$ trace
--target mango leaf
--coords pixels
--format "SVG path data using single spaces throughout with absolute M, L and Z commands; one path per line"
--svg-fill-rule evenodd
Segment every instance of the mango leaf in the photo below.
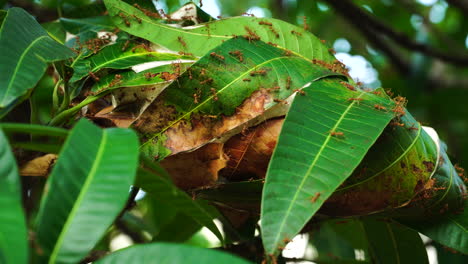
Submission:
M 45 255 L 49 257 L 48 263 L 78 263 L 100 239 L 122 209 L 128 196 L 129 187 L 133 183 L 136 171 L 138 159 L 138 141 L 136 136 L 131 130 L 117 129 L 110 129 L 102 130 L 93 125 L 88 121 L 82 118 L 76 125 L 67 139 L 50 176 L 46 188 L 47 192 L 42 200 L 37 219 L 37 236 L 39 244 Z
M 46 30 L 50 37 L 59 43 L 64 44 L 64 43 L 66 39 L 66 31 L 60 23 L 61 22 L 55 21 L 53 22 L 49 22 L 41 24 L 44 29 Z
M 197 5 L 193 2 L 188 2 L 177 10 L 169 15 L 170 19 L 169 24 L 173 20 L 177 21 L 181 26 L 189 26 L 212 21 L 216 19 L 208 14 Z
M 392 121 L 366 155 L 364 159 L 351 176 L 333 195 L 322 208 L 322 212 L 331 215 L 340 215 L 340 216 L 369 214 L 384 210 L 400 207 L 405 205 L 420 192 L 424 190 L 424 187 L 436 170 L 438 161 L 438 150 L 437 145 L 407 111 L 404 116 Z
M 419 232 L 444 245 L 468 255 L 468 203 L 466 186 L 461 177 L 467 177 L 461 173 L 459 176 L 448 157 L 444 148 L 441 150 L 441 162 L 433 178 L 433 185 L 418 196 L 408 206 L 398 210 L 392 214 L 399 222 Z
M 283 21 L 273 19 L 246 17 L 238 17 L 210 22 L 190 29 L 173 27 L 162 23 L 147 16 L 141 11 L 121 1 L 115 0 L 105 0 L 106 7 L 108 8 L 109 14 L 117 27 L 131 34 L 161 45 L 172 50 L 192 53 L 197 56 L 202 56 L 223 42 L 235 36 L 244 37 L 250 40 L 254 40 L 259 39 L 289 50 L 293 53 L 310 60 L 314 59 L 323 61 L 331 64 L 335 59 L 326 46 L 321 43 L 321 41 L 312 34 L 301 28 Z M 137 24 L 133 16 L 139 17 L 142 22 Z M 130 26 L 126 21 L 130 22 Z
M 371 260 L 368 248 L 369 246 L 363 227 L 363 225 L 359 218 L 343 219 L 338 218 L 322 222 L 308 234 L 310 238 L 309 242 L 314 246 L 317 251 L 317 257 L 311 260 L 317 263 L 352 263 L 360 261 L 359 263 L 371 263 Z M 356 251 L 357 250 L 361 251 L 360 256 L 357 256 Z
M 135 185 L 140 187 L 144 190 L 152 195 L 152 197 L 162 203 L 165 203 L 178 209 L 182 213 L 192 218 L 201 225 L 206 227 L 222 241 L 223 241 L 223 237 L 220 231 L 214 223 L 213 220 L 216 216 L 211 211 L 206 209 L 199 201 L 195 201 L 184 192 L 176 187 L 172 182 L 166 178 L 156 175 L 145 169 L 139 169 L 137 180 Z
M 6 17 L 0 30 L 0 50 L 5 51 L 0 54 L 0 96 L 0 108 L 4 108 L 21 96 L 26 93 L 29 89 L 33 88 L 42 76 L 47 66 L 47 63 L 66 59 L 75 56 L 73 52 L 50 38 L 47 32 L 25 11 L 19 8 L 10 8 Z
M 108 16 L 98 16 L 96 17 L 92 17 L 76 19 L 66 18 L 60 18 L 60 22 L 65 30 L 73 34 L 77 35 L 81 34 L 85 32 L 91 31 L 96 33 L 102 31 L 113 31 L 115 27 L 112 22 Z
M 177 264 L 196 264 L 200 263 L 209 264 L 227 263 L 234 264 L 248 264 L 249 262 L 238 257 L 229 254 L 214 250 L 201 248 L 178 244 L 160 243 L 154 243 L 152 244 L 138 245 L 120 250 L 96 262 L 97 264 L 128 263 L 140 263 Z
M 412 230 L 397 223 L 391 222 L 390 220 L 374 218 L 364 218 L 362 221 L 364 232 L 367 238 L 370 253 L 373 261 L 372 263 L 381 263 L 385 264 L 402 263 L 429 263 L 425 246 L 418 232 Z
M 173 80 L 167 80 L 162 77 L 163 73 L 168 74 L 175 74 L 175 70 L 185 71 L 192 63 L 177 63 L 175 67 L 175 64 L 164 65 L 148 69 L 140 72 L 136 72 L 132 70 L 121 72 L 117 74 L 110 74 L 103 77 L 92 86 L 91 91 L 92 93 L 97 94 L 108 90 L 112 90 L 123 87 L 129 88 L 130 87 L 137 87 L 141 89 L 135 89 L 135 90 L 129 89 L 124 89 L 126 93 L 129 90 L 132 94 L 138 90 L 147 90 L 153 88 L 159 91 L 156 95 L 164 89 L 167 85 L 171 84 Z
M 275 150 L 269 165 L 262 197 L 261 222 L 263 243 L 267 253 L 273 254 L 278 252 L 278 247 L 282 245 L 284 238 L 293 238 L 311 218 L 324 202 L 351 174 L 388 123 L 395 115 L 390 111 L 394 105 L 391 100 L 379 97 L 371 93 L 348 89 L 349 84 L 344 84 L 336 80 L 324 80 L 314 82 L 308 87 L 303 89 L 305 96 L 297 95 L 287 115 Z
M 24 214 L 22 209 L 21 190 L 19 176 L 15 158 L 12 153 L 6 137 L 0 128 L 0 208 L 3 208 L 0 211 L 0 263 L 13 263 L 24 264 L 28 263 L 28 251 L 27 232 Z
M 329 76 L 337 76 L 335 72 L 297 56 L 287 53 L 280 49 L 260 41 L 253 43 L 241 38 L 226 41 L 199 60 L 168 87 L 158 97 L 140 117 L 145 121 L 133 126 L 145 135 L 146 142 L 142 145 L 142 151 L 149 157 L 157 157 L 162 158 L 169 153 L 173 154 L 197 148 L 216 138 L 220 138 L 234 131 L 240 132 L 243 126 L 254 124 L 276 115 L 284 115 L 289 104 L 283 101 L 307 83 Z
M 145 49 L 144 47 L 136 46 L 129 46 L 124 42 L 118 42 L 118 43 L 105 47 L 97 54 L 93 56 L 78 60 L 74 65 L 74 73 L 69 82 L 75 82 L 80 80 L 91 73 L 95 73 L 99 70 L 104 68 L 121 69 L 125 69 L 138 64 L 155 61 L 170 61 L 180 59 L 193 59 L 193 57 L 185 56 L 181 56 L 176 54 L 166 53 L 161 53 Z

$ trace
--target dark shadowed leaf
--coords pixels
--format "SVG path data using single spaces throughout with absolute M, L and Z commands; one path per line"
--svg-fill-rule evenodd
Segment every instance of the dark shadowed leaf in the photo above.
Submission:
M 48 62 L 52 62 L 69 58 L 75 55 L 72 51 L 53 40 L 43 28 L 25 11 L 19 8 L 10 8 L 8 13 L 0 30 L 0 62 L 0 94 L 0 108 L 6 107 L 19 97 L 26 93 L 29 89 L 33 88 L 44 72 Z
M 138 172 L 138 176 L 135 185 L 140 187 L 152 195 L 152 197 L 160 202 L 176 208 L 179 212 L 192 218 L 201 225 L 207 227 L 211 231 L 223 242 L 223 236 L 212 220 L 218 215 L 212 212 L 213 208 L 207 208 L 205 204 L 203 204 L 199 201 L 194 200 L 181 190 L 176 187 L 171 181 L 164 177 L 151 173 L 150 170 L 144 169 L 140 169 Z
M 184 245 L 177 244 L 156 243 L 150 244 L 133 246 L 129 248 L 123 249 L 112 254 L 97 262 L 97 264 L 138 263 L 178 264 L 217 264 L 221 263 L 238 264 L 248 264 L 249 262 L 238 257 L 227 254 L 216 250 L 206 249 Z
M 0 217 L 0 263 L 13 263 L 24 264 L 28 263 L 28 253 L 27 232 L 24 214 L 21 203 L 21 189 L 19 176 L 15 158 L 12 153 L 7 139 L 2 130 L 0 128 Z

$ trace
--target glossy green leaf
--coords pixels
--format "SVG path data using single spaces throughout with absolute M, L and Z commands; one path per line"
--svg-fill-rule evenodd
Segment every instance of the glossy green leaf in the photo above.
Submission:
M 346 216 L 369 214 L 388 209 L 400 207 L 406 204 L 421 191 L 434 173 L 438 162 L 438 152 L 436 144 L 414 119 L 411 114 L 407 113 L 397 120 L 393 120 L 369 151 L 362 162 L 348 179 L 333 195 L 322 209 L 325 214 Z M 395 125 L 396 123 L 403 124 L 404 126 Z
M 199 201 L 195 201 L 184 192 L 176 187 L 172 182 L 166 178 L 156 175 L 145 169 L 140 169 L 138 172 L 138 176 L 135 185 L 140 187 L 144 190 L 152 195 L 152 197 L 162 203 L 165 203 L 176 208 L 181 212 L 192 218 L 201 225 L 207 227 L 211 231 L 223 242 L 223 236 L 213 221 L 216 216 L 211 211 L 206 209 Z
M 155 243 L 153 244 L 139 245 L 120 250 L 96 262 L 97 264 L 138 263 L 179 264 L 200 264 L 198 263 L 211 264 L 225 263 L 234 264 L 248 264 L 249 262 L 238 257 L 225 253 L 219 251 L 177 244 L 159 243 Z
M 171 74 L 175 74 L 175 68 L 173 64 L 169 64 L 152 68 L 139 72 L 131 70 L 123 72 L 119 72 L 120 78 L 116 76 L 118 74 L 110 74 L 103 77 L 91 88 L 91 92 L 97 94 L 108 90 L 112 90 L 123 87 L 129 88 L 130 87 L 134 87 L 137 89 L 124 89 L 124 92 L 131 92 L 132 94 L 139 91 L 144 92 L 152 89 L 153 87 L 156 94 L 152 96 L 157 95 L 174 80 L 166 80 L 160 77 L 163 72 Z M 180 63 L 179 65 L 182 72 L 186 70 L 192 63 Z
M 208 14 L 197 5 L 193 2 L 188 2 L 177 10 L 170 14 L 169 17 L 173 20 L 178 20 L 178 24 L 182 26 L 188 26 L 195 25 L 208 22 L 216 20 Z M 172 21 L 168 21 L 169 23 Z
M 50 37 L 59 43 L 64 44 L 64 43 L 66 39 L 66 32 L 62 25 L 57 21 L 53 21 L 55 22 L 49 22 L 41 24 L 44 29 L 46 30 Z
M 63 60 L 74 56 L 73 52 L 50 38 L 46 31 L 35 21 L 33 17 L 23 10 L 18 8 L 10 8 L 8 13 L 0 30 L 0 50 L 4 51 L 0 53 L 0 108 L 6 107 L 16 99 L 26 93 L 29 89 L 33 88 L 42 76 L 47 66 L 48 62 Z
M 371 260 L 368 248 L 369 246 L 364 230 L 362 222 L 357 218 L 351 218 L 349 219 L 336 219 L 320 222 L 317 227 L 312 229 L 309 236 L 309 242 L 314 246 L 317 251 L 317 256 L 311 260 L 318 263 L 352 263 L 356 262 L 365 263 L 371 263 Z M 356 252 L 360 252 L 359 256 L 357 256 Z
M 433 177 L 434 185 L 419 196 L 408 206 L 393 213 L 393 217 L 397 218 L 399 222 L 419 232 L 444 245 L 468 255 L 468 205 L 466 185 L 460 177 L 448 158 L 445 148 L 441 150 L 441 164 Z
M 155 61 L 170 61 L 180 59 L 192 58 L 193 57 L 181 56 L 176 54 L 166 53 L 161 53 L 147 50 L 142 47 L 133 46 L 127 47 L 125 42 L 118 42 L 118 43 L 105 47 L 96 55 L 79 60 L 73 65 L 74 73 L 70 81 L 71 82 L 77 81 L 87 76 L 90 72 L 95 73 L 100 70 L 105 68 L 120 69 L 125 69 L 138 64 Z
M 8 133 L 23 133 L 27 134 L 36 135 L 56 137 L 64 137 L 68 136 L 68 131 L 65 129 L 57 127 L 46 126 L 42 125 L 31 124 L 17 123 L 0 123 L 0 129 Z
M 19 176 L 15 158 L 12 153 L 7 139 L 2 130 L 0 128 L 0 208 L 2 208 L 0 211 L 0 263 L 13 263 L 24 264 L 28 263 L 28 251 L 27 232 L 24 213 L 22 208 L 21 189 Z
M 237 38 L 226 41 L 203 57 L 167 88 L 161 94 L 148 108 L 140 118 L 147 121 L 133 127 L 145 134 L 147 142 L 143 144 L 142 151 L 150 157 L 164 157 L 163 151 L 173 154 L 198 148 L 212 139 L 221 137 L 235 129 L 241 130 L 243 126 L 269 118 L 267 111 L 276 116 L 285 114 L 288 105 L 277 103 L 291 96 L 295 91 L 306 84 L 327 76 L 334 76 L 338 74 L 328 69 L 315 64 L 301 57 L 286 53 L 280 49 L 260 41 L 252 43 L 242 38 Z M 193 129 L 195 122 L 200 124 Z M 277 111 L 273 112 L 275 106 Z M 190 137 L 185 136 L 190 133 Z
M 41 202 L 41 205 L 37 220 L 37 237 L 41 248 L 46 256 L 49 256 L 49 263 L 76 263 L 86 255 L 100 239 L 122 209 L 128 196 L 128 191 L 135 178 L 138 159 L 138 141 L 135 134 L 131 130 L 119 129 L 110 129 L 102 130 L 93 125 L 88 121 L 82 118 L 74 127 L 63 148 L 48 180 L 47 191 Z
M 362 220 L 365 234 L 367 238 L 369 246 L 369 250 L 374 263 L 390 264 L 399 263 L 429 263 L 425 247 L 421 238 L 417 232 L 398 224 L 385 219 L 374 219 L 368 218 Z
M 390 110 L 394 104 L 391 100 L 379 97 L 371 93 L 355 90 L 350 90 L 338 81 L 325 79 L 313 83 L 308 87 L 303 89 L 306 95 L 302 96 L 297 95 L 286 117 L 276 148 L 270 161 L 263 193 L 261 218 L 262 236 L 265 249 L 268 253 L 277 253 L 277 246 L 282 246 L 284 238 L 294 237 L 311 218 L 324 202 L 351 174 L 394 115 Z M 375 104 L 386 108 L 376 109 Z
M 113 31 L 115 27 L 112 22 L 108 16 L 99 16 L 95 17 L 92 17 L 76 19 L 66 18 L 60 18 L 60 22 L 67 31 L 73 34 L 77 35 L 81 34 L 85 32 L 91 31 L 96 33 L 102 31 Z
M 190 29 L 178 28 L 163 24 L 156 20 L 149 18 L 141 11 L 121 1 L 115 0 L 105 0 L 105 3 L 114 22 L 119 28 L 131 34 L 161 45 L 172 50 L 181 51 L 192 53 L 197 56 L 203 56 L 209 51 L 235 35 L 243 36 L 250 35 L 250 38 L 257 36 L 264 42 L 270 42 L 278 45 L 310 60 L 315 59 L 330 62 L 334 61 L 333 55 L 329 52 L 327 47 L 321 43 L 319 39 L 304 29 L 280 20 L 263 18 L 241 17 L 219 20 L 204 24 Z M 133 15 L 142 19 L 141 25 L 133 19 Z M 126 25 L 125 20 L 131 20 L 130 26 Z

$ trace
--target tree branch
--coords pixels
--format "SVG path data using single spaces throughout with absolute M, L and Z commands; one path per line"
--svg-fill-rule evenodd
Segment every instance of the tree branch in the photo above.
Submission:
M 56 20 L 59 16 L 56 10 L 46 8 L 34 3 L 33 1 L 21 0 L 9 0 L 8 3 L 12 6 L 16 7 L 20 7 L 24 9 L 29 13 L 35 16 L 37 21 L 40 23 L 42 23 Z
M 374 32 L 385 35 L 391 39 L 397 44 L 407 49 L 419 52 L 435 58 L 437 58 L 446 62 L 462 66 L 468 66 L 468 57 L 458 54 L 457 55 L 447 54 L 441 51 L 434 49 L 427 45 L 414 41 L 404 34 L 400 32 L 397 32 L 377 19 L 368 14 L 348 0 L 324 0 L 332 6 L 337 11 L 342 14 L 344 18 L 356 25 L 357 24 L 359 25 L 358 29 L 362 31 L 366 27 L 372 28 Z
M 460 0 L 446 0 L 446 2 L 447 2 L 451 5 L 458 8 L 459 9 L 465 14 L 468 14 L 468 2 L 465 0 L 466 1 Z

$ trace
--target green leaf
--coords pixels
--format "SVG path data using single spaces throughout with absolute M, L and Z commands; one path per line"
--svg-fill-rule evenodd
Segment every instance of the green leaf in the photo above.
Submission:
M 0 128 L 4 131 L 9 133 L 12 132 L 29 134 L 34 135 L 38 135 L 56 137 L 64 137 L 68 136 L 68 131 L 65 129 L 57 127 L 46 126 L 33 124 L 15 123 L 0 123 Z
M 308 87 L 303 89 L 306 95 L 302 96 L 297 95 L 287 115 L 268 169 L 262 199 L 261 224 L 263 241 L 266 252 L 273 254 L 278 252 L 277 247 L 281 246 L 284 238 L 293 238 L 311 218 L 324 202 L 351 174 L 388 123 L 394 116 L 390 110 L 393 105 L 391 100 L 379 97 L 371 93 L 355 90 L 351 90 L 337 81 L 324 79 L 313 83 Z M 386 108 L 381 110 L 375 108 L 375 104 Z
M 364 231 L 368 241 L 370 253 L 374 263 L 390 264 L 397 263 L 429 263 L 427 256 L 426 249 L 418 233 L 410 229 L 386 219 L 377 219 L 367 218 L 362 221 L 363 223 Z
M 208 14 L 193 2 L 188 2 L 177 10 L 170 14 L 169 17 L 173 20 L 181 20 L 176 22 L 182 26 L 188 26 L 195 25 L 208 22 L 216 20 Z M 169 23 L 172 21 L 168 21 Z
M 28 251 L 27 232 L 24 213 L 22 208 L 21 189 L 18 171 L 15 158 L 12 153 L 6 137 L 0 128 L 0 217 L 0 263 L 13 263 L 24 264 L 28 263 Z
M 36 124 L 46 124 L 50 121 L 52 117 L 53 101 L 53 96 L 55 84 L 52 76 L 45 74 L 38 83 L 36 87 L 32 93 L 30 98 L 31 116 L 31 123 Z
M 400 209 L 394 213 L 398 221 L 407 226 L 419 232 L 444 245 L 468 255 L 468 203 L 466 186 L 449 160 L 445 150 L 441 150 L 441 157 L 442 162 L 433 178 L 435 182 L 431 189 L 425 191 L 408 206 Z
M 129 187 L 133 183 L 138 161 L 138 141 L 136 136 L 131 130 L 121 129 L 110 129 L 102 130 L 93 125 L 88 121 L 82 118 L 76 125 L 65 143 L 48 181 L 47 192 L 42 200 L 37 220 L 37 235 L 39 243 L 46 256 L 49 256 L 49 263 L 78 263 L 100 239 L 122 209 L 128 196 Z
M 0 108 L 6 107 L 16 99 L 27 92 L 29 89 L 33 88 L 42 76 L 47 66 L 48 62 L 63 60 L 74 56 L 73 52 L 50 38 L 46 31 L 35 21 L 33 17 L 23 10 L 18 8 L 10 8 L 8 13 L 0 30 L 0 50 L 5 51 L 0 54 L 0 85 Z
M 405 115 L 393 121 L 384 131 L 377 141 L 367 153 L 364 159 L 347 180 L 333 195 L 322 208 L 324 214 L 345 216 L 352 215 L 363 215 L 400 207 L 405 205 L 421 191 L 434 173 L 438 164 L 437 145 L 408 112 Z M 395 125 L 396 123 L 403 124 L 404 126 Z M 368 202 L 363 203 L 364 199 Z
M 76 19 L 66 18 L 60 18 L 60 22 L 65 30 L 73 34 L 78 35 L 90 31 L 96 33 L 102 31 L 113 31 L 115 27 L 112 22 L 108 16 L 98 16 L 96 17 L 92 17 Z
M 117 74 L 110 74 L 103 77 L 91 88 L 91 92 L 97 94 L 107 90 L 111 90 L 123 87 L 134 87 L 140 89 L 123 89 L 124 93 L 128 91 L 132 93 L 141 90 L 147 91 L 155 87 L 156 95 L 160 93 L 167 85 L 171 84 L 173 80 L 168 81 L 160 77 L 163 72 L 171 74 L 175 74 L 175 68 L 173 64 L 156 67 L 139 72 L 138 73 L 132 70 L 118 73 L 121 76 L 118 79 Z M 180 63 L 181 71 L 185 71 L 192 63 Z
M 195 247 L 185 245 L 164 243 L 155 243 L 153 244 L 139 245 L 120 250 L 96 262 L 97 264 L 128 263 L 143 263 L 174 264 L 200 264 L 198 263 L 211 264 L 225 263 L 234 264 L 248 264 L 249 262 L 238 257 L 214 250 Z
M 313 228 L 309 235 L 310 239 L 310 243 L 314 246 L 317 251 L 317 257 L 312 260 L 317 263 L 352 263 L 358 261 L 364 261 L 368 263 L 371 261 L 368 249 L 369 245 L 363 228 L 362 222 L 357 218 L 353 218 L 351 219 L 335 219 L 321 222 L 317 228 Z M 359 258 L 359 260 L 356 260 L 356 250 L 361 250 L 362 254 Z
M 66 31 L 62 25 L 57 21 L 53 21 L 55 22 L 49 22 L 41 24 L 44 29 L 46 30 L 50 37 L 56 41 L 61 44 L 65 44 L 64 43 L 66 39 Z
M 280 20 L 263 18 L 241 17 L 219 20 L 204 24 L 190 29 L 178 28 L 163 24 L 158 21 L 148 17 L 141 11 L 121 1 L 115 0 L 104 0 L 105 3 L 111 17 L 116 25 L 122 30 L 131 34 L 161 45 L 171 50 L 188 52 L 198 56 L 203 56 L 209 51 L 235 35 L 242 36 L 250 35 L 250 39 L 256 35 L 264 42 L 270 42 L 310 60 L 315 59 L 325 61 L 329 63 L 333 62 L 335 59 L 326 46 L 321 43 L 319 39 L 304 29 Z M 133 18 L 134 15 L 142 19 L 142 24 L 137 23 Z M 130 26 L 126 25 L 125 20 L 131 21 Z
M 288 105 L 276 103 L 288 98 L 297 90 L 301 88 L 307 83 L 329 76 L 334 76 L 338 74 L 295 55 L 285 53 L 284 51 L 260 41 L 252 43 L 242 38 L 237 38 L 226 41 L 199 60 L 181 76 L 161 93 L 142 115 L 141 119 L 148 121 L 133 126 L 145 135 L 148 141 L 142 145 L 142 151 L 149 157 L 159 156 L 164 158 L 163 150 L 168 150 L 173 154 L 198 148 L 214 138 L 219 138 L 229 133 L 233 133 L 234 129 L 241 130 L 243 126 L 258 122 L 274 116 L 284 115 Z
M 176 187 L 172 182 L 166 178 L 153 174 L 148 170 L 139 168 L 137 180 L 135 185 L 140 187 L 144 190 L 152 195 L 152 197 L 162 203 L 165 203 L 176 208 L 181 212 L 192 218 L 201 225 L 206 227 L 222 241 L 223 241 L 223 236 L 213 221 L 216 216 L 202 204 L 198 201 L 195 201 L 184 192 Z
M 134 46 L 126 47 L 126 42 L 118 42 L 118 43 L 105 47 L 97 54 L 93 56 L 78 60 L 74 65 L 74 73 L 69 82 L 75 82 L 87 76 L 90 72 L 95 73 L 101 69 L 107 68 L 118 69 L 125 69 L 138 64 L 155 61 L 170 61 L 180 59 L 193 59 L 193 57 L 185 56 L 181 56 L 176 54 L 166 53 L 161 53 L 153 51 L 149 51 L 142 47 Z

